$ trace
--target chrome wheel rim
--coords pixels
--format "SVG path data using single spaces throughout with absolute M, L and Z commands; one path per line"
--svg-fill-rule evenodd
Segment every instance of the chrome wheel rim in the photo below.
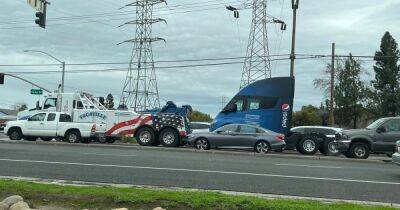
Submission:
M 196 146 L 195 144 L 196 149 L 201 150 L 206 150 L 208 148 L 208 144 L 207 140 L 203 139 L 198 140 L 196 142 Z
M 366 149 L 365 148 L 361 146 L 357 146 L 354 150 L 354 155 L 357 157 L 361 157 L 365 156 L 366 152 Z
M 168 144 L 172 144 L 175 140 L 175 137 L 173 133 L 169 132 L 164 134 L 162 139 L 164 143 Z
M 316 146 L 314 141 L 312 140 L 305 140 L 303 144 L 303 147 L 305 151 L 309 152 L 313 152 L 315 150 Z
M 328 145 L 328 149 L 330 152 L 331 153 L 335 154 L 339 152 L 339 150 L 337 148 L 335 143 L 333 142 L 329 142 Z
M 259 142 L 256 147 L 256 151 L 259 153 L 264 153 L 264 154 L 268 152 L 269 151 L 269 147 L 267 143 L 263 142 Z
M 140 141 L 144 143 L 148 143 L 150 140 L 151 136 L 150 132 L 146 131 L 145 131 L 141 133 L 139 137 Z

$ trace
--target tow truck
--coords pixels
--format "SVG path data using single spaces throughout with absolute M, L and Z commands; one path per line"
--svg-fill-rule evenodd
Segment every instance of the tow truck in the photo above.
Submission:
M 105 134 L 106 142 L 112 143 L 116 140 L 125 136 L 135 137 L 138 143 L 143 146 L 156 146 L 160 144 L 169 147 L 177 147 L 183 144 L 183 138 L 187 136 L 190 131 L 188 124 L 187 115 L 160 111 L 149 113 L 139 113 L 128 110 L 109 110 L 96 99 L 92 94 L 84 92 L 62 93 L 54 92 L 46 97 L 42 105 L 38 101 L 35 108 L 18 113 L 18 120 L 27 120 L 33 115 L 44 112 L 52 112 L 56 111 L 70 115 L 73 123 L 93 123 L 105 125 Z M 185 106 L 181 109 L 187 109 Z M 189 110 L 184 113 L 188 114 Z

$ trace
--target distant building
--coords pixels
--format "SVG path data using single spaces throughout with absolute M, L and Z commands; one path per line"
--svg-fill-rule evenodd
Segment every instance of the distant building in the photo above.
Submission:
M 10 121 L 15 120 L 17 119 L 17 115 L 18 111 L 14 110 L 6 109 L 0 109 L 0 130 L 3 130 L 5 126 L 6 122 Z

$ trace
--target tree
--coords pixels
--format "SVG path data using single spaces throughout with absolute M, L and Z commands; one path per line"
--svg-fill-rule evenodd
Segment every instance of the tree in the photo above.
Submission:
M 196 110 L 194 110 L 190 113 L 189 118 L 189 120 L 193 122 L 211 122 L 213 120 L 209 114 L 206 114 Z
M 319 109 L 317 107 L 310 105 L 306 106 L 303 106 L 300 111 L 297 111 L 293 113 L 292 121 L 292 125 L 295 126 L 300 126 L 317 125 L 321 125 L 322 122 Z
M 19 111 L 23 111 L 28 109 L 27 104 L 23 102 L 17 102 L 19 103 L 15 103 L 12 107 L 13 109 Z
M 395 116 L 400 114 L 400 88 L 399 84 L 400 74 L 400 67 L 398 64 L 400 53 L 396 42 L 389 32 L 386 32 L 381 40 L 380 50 L 375 53 L 374 59 L 376 62 L 374 66 L 375 75 L 375 79 L 371 83 L 374 89 L 373 91 L 371 107 L 375 110 L 375 113 L 381 116 Z
M 365 96 L 365 86 L 363 81 L 361 81 L 361 75 L 362 71 L 360 61 L 353 58 L 354 57 L 350 54 L 348 58 L 344 62 L 343 69 L 337 69 L 336 73 L 337 77 L 337 81 L 334 88 L 335 112 L 335 120 L 337 124 L 342 125 L 349 125 L 352 121 L 352 127 L 355 128 L 357 127 L 357 123 L 362 114 L 363 110 L 363 103 Z
M 111 93 L 109 94 L 108 94 L 106 98 L 105 107 L 108 109 L 114 109 L 114 98 Z

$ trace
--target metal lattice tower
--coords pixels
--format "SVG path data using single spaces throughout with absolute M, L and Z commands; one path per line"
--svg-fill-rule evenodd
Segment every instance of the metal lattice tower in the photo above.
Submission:
M 166 20 L 159 18 L 153 18 L 153 6 L 160 3 L 165 2 L 165 0 L 138 0 L 125 6 L 136 6 L 136 20 L 131 21 L 124 24 L 136 24 L 136 33 L 135 38 L 119 43 L 120 44 L 128 42 L 134 44 L 128 71 L 126 76 L 120 101 L 120 108 L 132 108 L 136 111 L 142 111 L 160 107 L 159 95 L 155 71 L 152 48 L 152 43 L 156 41 L 165 40 L 158 37 L 152 37 L 152 24 Z
M 250 5 L 252 9 L 252 21 L 247 48 L 246 57 L 244 64 L 241 81 L 240 89 L 253 82 L 261 79 L 270 78 L 271 76 L 271 68 L 269 54 L 268 44 L 267 29 L 266 25 L 268 21 L 267 20 L 267 0 L 254 0 Z

